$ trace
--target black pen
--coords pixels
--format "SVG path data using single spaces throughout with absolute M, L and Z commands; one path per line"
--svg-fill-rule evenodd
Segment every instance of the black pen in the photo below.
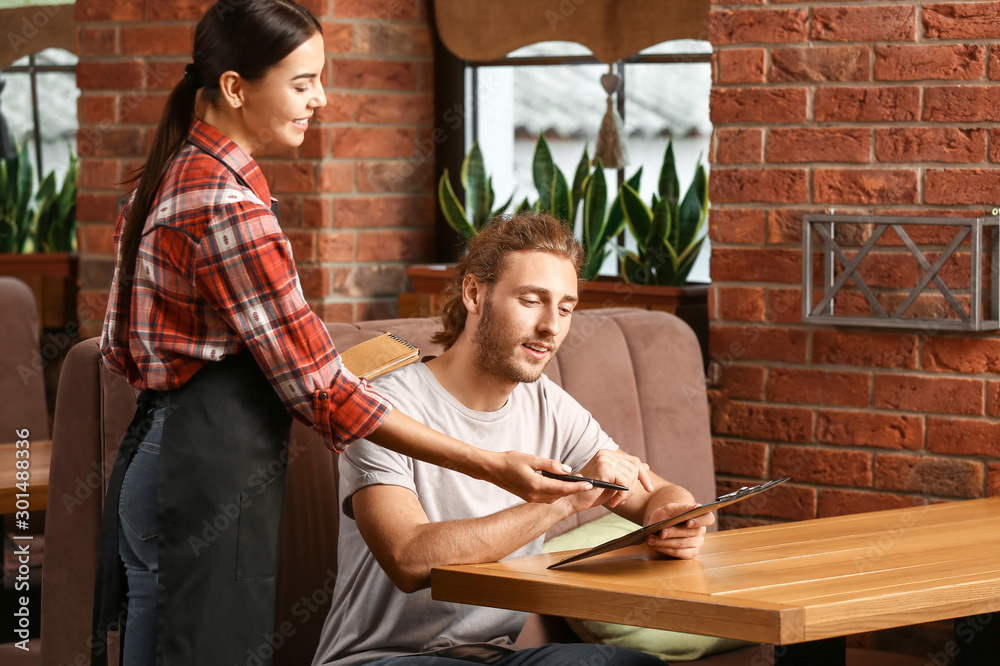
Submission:
M 612 483 L 579 476 L 553 473 L 544 470 L 540 472 L 543 476 L 554 479 L 573 482 L 588 482 L 598 488 L 625 491 L 630 490 L 627 487 Z

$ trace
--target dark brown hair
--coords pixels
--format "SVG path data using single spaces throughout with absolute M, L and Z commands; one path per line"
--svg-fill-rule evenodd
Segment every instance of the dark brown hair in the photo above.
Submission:
M 489 286 L 496 282 L 502 272 L 507 254 L 520 251 L 538 251 L 548 253 L 571 260 L 578 276 L 582 267 L 584 255 L 581 245 L 573 236 L 572 230 L 566 224 L 547 214 L 531 212 L 523 212 L 511 216 L 495 218 L 468 243 L 464 256 L 456 267 L 448 289 L 447 299 L 442 309 L 443 329 L 434 334 L 432 342 L 440 344 L 447 350 L 458 340 L 464 330 L 468 312 L 462 299 L 462 287 L 465 277 L 470 274 Z
M 193 120 L 197 91 L 203 84 L 203 97 L 210 104 L 218 103 L 221 93 L 218 80 L 225 71 L 235 71 L 245 80 L 258 81 L 275 65 L 314 35 L 321 32 L 321 25 L 308 10 L 289 0 L 219 0 L 206 13 L 197 26 L 194 39 L 192 72 L 181 80 L 171 92 L 156 130 L 149 157 L 133 180 L 137 182 L 122 234 L 119 251 L 119 311 L 124 322 L 129 321 L 132 287 L 138 251 L 145 223 L 170 163 L 183 147 Z

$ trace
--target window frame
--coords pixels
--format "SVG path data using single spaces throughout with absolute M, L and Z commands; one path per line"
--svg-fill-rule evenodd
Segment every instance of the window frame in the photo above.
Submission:
M 39 64 L 36 60 L 36 54 L 28 54 L 28 65 L 12 65 L 0 70 L 0 74 L 28 74 L 31 94 L 32 134 L 35 151 L 36 168 L 40 179 L 45 172 L 42 157 L 41 125 L 39 111 L 38 84 L 38 75 L 46 73 L 64 73 L 72 75 L 75 82 L 76 65 Z
M 435 29 L 434 34 L 435 56 L 435 82 L 434 89 L 435 125 L 443 130 L 442 140 L 438 142 L 435 157 L 435 262 L 454 262 L 461 251 L 463 242 L 447 223 L 437 203 L 437 185 L 446 168 L 452 173 L 458 173 L 467 150 L 465 139 L 466 122 L 472 122 L 471 133 L 474 140 L 478 135 L 478 99 L 474 92 L 478 87 L 478 73 L 481 68 L 498 67 L 551 66 L 608 64 L 591 55 L 541 56 L 516 56 L 487 61 L 466 61 L 451 54 L 441 42 Z M 616 74 L 620 77 L 621 84 L 616 94 L 616 109 L 625 121 L 626 64 L 656 64 L 711 63 L 712 53 L 680 53 L 640 54 L 616 61 L 613 65 Z M 466 71 L 471 71 L 470 78 L 472 91 L 470 108 L 466 110 Z M 462 123 L 455 127 L 452 121 L 456 108 L 462 109 Z M 617 187 L 625 182 L 625 169 L 617 168 Z M 464 206 L 464 192 L 458 191 L 457 195 Z

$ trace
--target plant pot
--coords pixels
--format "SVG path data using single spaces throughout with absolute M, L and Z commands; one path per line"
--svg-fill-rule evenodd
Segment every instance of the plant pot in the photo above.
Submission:
M 664 311 L 674 314 L 691 326 L 698 338 L 706 364 L 708 357 L 708 284 L 690 284 L 678 287 L 649 285 L 630 285 L 615 277 L 603 276 L 583 284 L 577 309 L 624 307 Z M 454 264 L 416 264 L 409 267 L 406 271 L 412 282 L 413 293 L 399 294 L 399 317 L 423 317 L 440 315 L 443 302 L 443 293 L 454 271 Z
M 455 264 L 414 264 L 407 268 L 406 273 L 412 284 L 413 293 L 399 293 L 398 298 L 399 310 L 398 317 L 403 318 L 440 316 L 443 303 L 443 296 L 454 271 Z
M 698 338 L 706 368 L 708 360 L 708 298 L 709 284 L 691 283 L 681 286 L 637 285 L 629 284 L 618 278 L 601 276 L 595 280 L 585 283 L 580 294 L 580 301 L 577 308 L 633 307 L 643 309 L 664 311 L 676 315 L 691 327 Z
M 41 329 L 66 329 L 68 324 L 78 324 L 77 311 L 77 299 L 78 257 L 77 253 L 34 253 L 30 254 L 0 254 L 0 275 L 16 277 L 27 283 L 34 292 L 39 314 L 39 324 Z

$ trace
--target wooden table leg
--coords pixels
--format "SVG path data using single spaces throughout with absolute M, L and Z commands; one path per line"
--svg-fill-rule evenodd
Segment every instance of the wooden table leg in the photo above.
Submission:
M 781 645 L 775 646 L 775 653 L 774 666 L 846 666 L 846 637 L 836 637 L 821 640 L 789 645 Z
M 995 663 L 1000 653 L 1000 613 L 987 613 L 979 615 L 960 618 L 956 618 L 954 622 L 954 648 L 955 666 L 974 666 Z

